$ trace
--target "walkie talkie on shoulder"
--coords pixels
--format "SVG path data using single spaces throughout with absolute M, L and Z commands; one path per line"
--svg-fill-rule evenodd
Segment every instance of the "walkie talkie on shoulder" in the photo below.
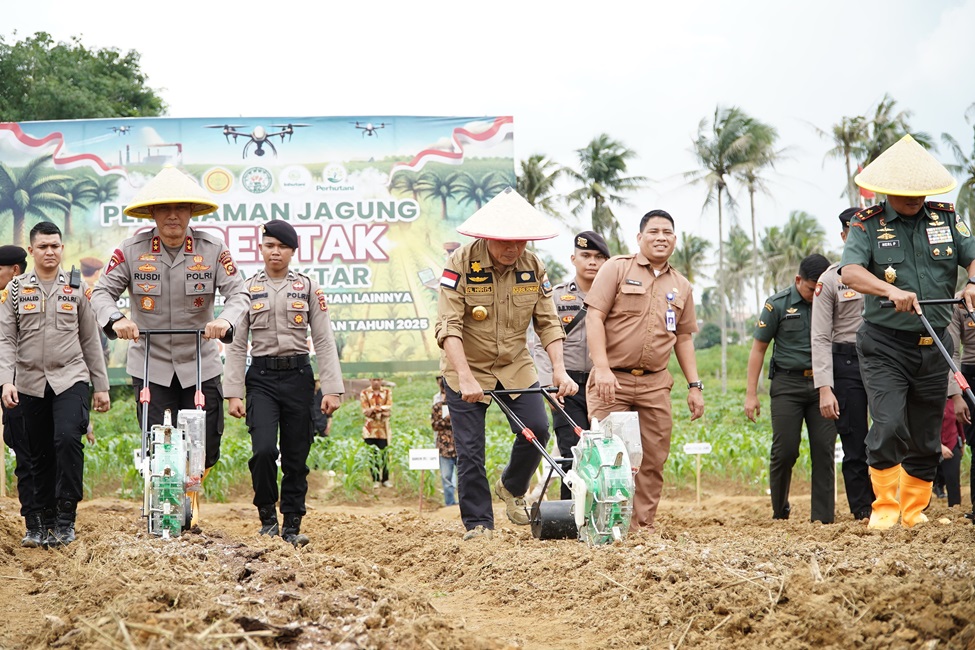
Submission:
M 81 278 L 80 271 L 73 265 L 70 272 L 69 281 L 69 286 L 76 289 L 81 287 Z

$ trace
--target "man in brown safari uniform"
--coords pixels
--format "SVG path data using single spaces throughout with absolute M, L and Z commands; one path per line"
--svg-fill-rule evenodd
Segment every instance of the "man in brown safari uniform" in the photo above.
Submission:
M 162 423 L 164 410 L 194 409 L 196 374 L 196 349 L 191 336 L 157 335 L 152 340 L 148 378 L 144 378 L 145 344 L 139 332 L 146 329 L 203 329 L 206 342 L 202 347 L 202 384 L 206 413 L 206 453 L 204 478 L 218 459 L 223 425 L 223 393 L 220 378 L 222 367 L 215 339 L 223 338 L 249 308 L 249 294 L 226 245 L 217 237 L 188 227 L 191 218 L 213 212 L 219 207 L 194 180 L 174 167 L 166 167 L 143 187 L 124 211 L 127 216 L 155 220 L 156 227 L 128 238 L 116 249 L 92 292 L 91 300 L 98 322 L 109 336 L 130 341 L 126 370 L 132 377 L 137 401 L 146 380 L 152 395 L 148 413 L 149 425 Z M 115 304 L 127 289 L 131 298 L 130 314 L 127 318 Z M 214 318 L 215 295 L 218 290 L 225 300 L 220 318 Z M 194 525 L 198 515 L 197 492 L 191 492 Z
M 613 257 L 601 267 L 585 300 L 589 313 L 587 320 L 588 345 L 593 364 L 587 396 L 590 418 L 602 419 L 612 412 L 635 411 L 639 414 L 643 456 L 635 482 L 635 492 L 631 530 L 654 532 L 654 520 L 663 485 L 663 466 L 669 454 L 672 430 L 671 391 L 673 379 L 667 369 L 672 349 L 688 382 L 687 402 L 692 421 L 702 416 L 704 411 L 703 386 L 698 377 L 692 335 L 697 329 L 691 284 L 668 263 L 677 242 L 673 218 L 665 210 L 652 210 L 643 216 L 637 236 L 639 253 Z
M 485 414 L 491 400 L 484 395 L 485 390 L 539 387 L 535 367 L 527 347 L 527 332 L 530 321 L 552 363 L 552 385 L 558 388 L 558 396 L 575 394 L 578 388 L 564 369 L 562 342 L 565 336 L 551 297 L 552 287 L 540 258 L 526 249 L 527 241 L 551 238 L 557 234 L 544 217 L 509 187 L 470 217 L 456 230 L 477 239 L 452 253 L 441 276 L 436 337 L 443 350 L 442 370 L 446 384 L 446 400 L 452 421 L 456 448 L 461 517 L 467 531 L 463 539 L 491 539 L 494 525 L 491 495 L 485 467 Z M 513 444 L 509 463 L 494 487 L 495 494 L 505 502 L 507 517 L 517 525 L 530 523 L 524 496 L 542 456 L 529 441 L 518 435 Z M 548 441 L 548 421 L 541 393 L 499 396 L 544 445 Z M 514 434 L 522 429 L 509 419 Z

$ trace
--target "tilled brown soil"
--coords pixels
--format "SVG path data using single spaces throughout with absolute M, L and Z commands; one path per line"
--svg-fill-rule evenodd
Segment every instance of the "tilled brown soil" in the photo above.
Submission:
M 343 506 L 312 497 L 303 528 L 313 542 L 299 551 L 277 539 L 258 537 L 256 511 L 248 502 L 204 505 L 202 530 L 169 542 L 147 537 L 137 502 L 100 499 L 80 505 L 77 542 L 62 550 L 21 549 L 23 528 L 15 499 L 0 499 L 0 648 L 342 648 L 415 649 L 718 648 L 975 648 L 975 526 L 937 500 L 928 510 L 931 523 L 913 530 L 870 531 L 844 514 L 831 526 L 807 523 L 801 496 L 793 500 L 793 520 L 772 522 L 767 498 L 712 496 L 698 506 L 692 500 L 664 499 L 658 519 L 658 535 L 629 535 L 621 544 L 592 548 L 572 540 L 538 541 L 527 527 L 511 526 L 497 507 L 498 528 L 492 541 L 463 542 L 457 508 L 426 508 L 419 514 L 416 500 L 394 499 L 386 489 L 372 507 Z

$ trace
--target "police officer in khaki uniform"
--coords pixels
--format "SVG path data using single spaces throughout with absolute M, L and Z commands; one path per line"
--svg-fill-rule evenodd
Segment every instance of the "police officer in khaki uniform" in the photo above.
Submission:
M 761 412 L 757 392 L 758 380 L 769 344 L 774 340 L 772 359 L 769 365 L 771 421 L 773 435 L 770 456 L 769 477 L 773 519 L 788 519 L 791 510 L 789 495 L 793 468 L 799 456 L 803 421 L 807 428 L 812 468 L 811 522 L 833 523 L 835 515 L 835 467 L 834 456 L 836 429 L 832 421 L 824 416 L 820 410 L 819 392 L 814 385 L 811 350 L 811 322 L 812 302 L 818 279 L 830 264 L 823 255 L 814 254 L 802 259 L 793 286 L 778 292 L 767 300 L 759 317 L 748 362 L 745 408 L 746 416 L 755 423 Z
M 593 368 L 590 376 L 587 397 L 589 416 L 603 420 L 610 412 L 637 411 L 639 415 L 643 457 L 636 479 L 631 530 L 655 531 L 654 522 L 663 484 L 663 467 L 669 454 L 672 430 L 671 391 L 673 379 L 667 368 L 673 350 L 688 384 L 687 404 L 693 421 L 704 413 L 703 386 L 698 377 L 692 335 L 697 331 L 692 288 L 689 282 L 668 263 L 677 242 L 672 215 L 663 210 L 652 210 L 643 216 L 637 236 L 639 253 L 613 257 L 600 269 L 586 298 L 588 342 Z
M 610 256 L 609 250 L 602 236 L 593 231 L 583 231 L 574 236 L 574 252 L 570 260 L 577 273 L 570 282 L 557 284 L 553 290 L 552 298 L 566 334 L 563 344 L 565 365 L 568 374 L 581 388 L 576 394 L 564 398 L 564 409 L 573 422 L 586 429 L 590 422 L 586 400 L 586 386 L 592 366 L 587 344 L 585 321 L 587 312 L 584 302 L 598 271 Z M 571 458 L 571 448 L 577 444 L 579 438 L 569 421 L 560 411 L 553 409 L 553 426 L 560 455 L 564 458 Z M 552 370 L 550 361 L 537 336 L 531 336 L 532 350 L 541 386 L 552 386 Z M 571 491 L 564 483 L 561 488 L 561 499 L 571 499 Z
M 867 437 L 867 456 L 875 495 L 869 527 L 886 530 L 900 521 L 907 528 L 927 520 L 921 511 L 928 505 L 940 455 L 940 432 L 948 385 L 948 365 L 918 316 L 921 312 L 948 349 L 953 345 L 946 329 L 951 319 L 951 305 L 927 305 L 922 312 L 918 299 L 948 299 L 954 296 L 958 265 L 975 277 L 975 243 L 965 222 L 955 213 L 950 203 L 925 202 L 926 196 L 950 191 L 957 184 L 949 172 L 908 135 L 884 152 L 854 179 L 860 187 L 887 195 L 887 202 L 860 211 L 852 221 L 841 264 L 843 282 L 865 296 L 864 322 L 857 334 L 858 353 L 873 422 Z M 960 295 L 970 310 L 975 299 L 975 279 L 970 280 Z M 895 309 L 881 308 L 882 299 L 893 301 Z
M 31 229 L 29 252 L 34 262 L 34 271 L 12 279 L 0 307 L 0 381 L 4 408 L 18 408 L 24 433 L 29 441 L 28 461 L 35 482 L 31 512 L 25 515 L 28 532 L 22 543 L 26 546 L 67 545 L 75 539 L 76 504 L 82 499 L 84 452 L 82 439 L 87 431 L 91 401 L 89 382 L 94 384 L 94 408 L 101 413 L 109 409 L 108 379 L 93 312 L 85 295 L 87 287 L 60 268 L 63 250 L 60 228 L 49 222 L 40 222 Z
M 220 378 L 222 368 L 215 339 L 223 338 L 250 308 L 247 289 L 226 245 L 217 237 L 188 227 L 191 218 L 215 211 L 218 206 L 193 179 L 173 167 L 166 167 L 143 187 L 124 211 L 127 216 L 155 220 L 156 227 L 126 239 L 113 253 L 90 298 L 99 323 L 108 335 L 130 341 L 127 357 L 127 371 L 132 378 L 137 401 L 145 380 L 150 385 L 149 425 L 162 423 L 164 410 L 193 409 L 196 380 L 196 349 L 191 336 L 159 335 L 152 338 L 148 378 L 144 378 L 145 344 L 140 329 L 203 329 L 206 342 L 202 347 L 202 389 L 205 399 L 207 439 L 204 477 L 218 460 L 223 424 L 223 394 Z M 129 317 L 124 316 L 115 303 L 127 289 L 131 300 Z M 220 317 L 214 318 L 215 295 L 218 290 L 225 300 Z M 199 511 L 198 492 L 191 492 L 194 525 Z
M 855 340 L 856 332 L 862 323 L 863 295 L 842 283 L 837 262 L 829 266 L 818 280 L 813 301 L 811 330 L 813 382 L 819 393 L 820 411 L 824 418 L 834 420 L 843 448 L 842 470 L 847 498 L 851 513 L 858 520 L 869 518 L 874 497 L 867 468 L 865 439 L 868 431 L 868 413 L 866 393 L 860 372 Z M 850 220 L 859 208 L 847 208 L 838 216 L 842 226 L 841 237 L 845 243 L 849 230 Z
M 230 414 L 238 418 L 246 416 L 254 453 L 249 462 L 256 505 L 261 522 L 260 534 L 273 536 L 279 533 L 276 505 L 279 494 L 277 482 L 278 434 L 280 429 L 280 456 L 283 475 L 280 492 L 280 509 L 283 516 L 282 539 L 296 546 L 305 546 L 309 539 L 299 531 L 304 512 L 308 470 L 306 462 L 314 432 L 311 418 L 313 409 L 330 414 L 338 408 L 343 383 L 324 290 L 310 277 L 290 269 L 289 265 L 298 245 L 298 235 L 289 222 L 273 219 L 263 226 L 261 253 L 265 266 L 247 282 L 251 305 L 245 317 L 240 319 L 234 340 L 227 351 L 225 389 Z M 315 405 L 315 374 L 310 363 L 307 339 L 310 328 L 323 395 L 321 402 Z M 244 374 L 248 348 L 248 333 L 251 341 L 251 364 Z M 246 410 L 243 402 L 246 387 Z
M 540 258 L 526 249 L 527 241 L 554 237 L 557 233 L 540 214 L 510 187 L 482 207 L 456 230 L 478 239 L 456 250 L 448 260 L 440 281 L 436 338 L 443 351 L 442 372 L 447 385 L 446 400 L 452 421 L 456 448 L 461 517 L 467 531 L 463 539 L 491 539 L 494 526 L 492 502 L 485 466 L 485 414 L 491 400 L 485 398 L 484 390 L 538 387 L 536 371 L 527 347 L 527 331 L 530 321 L 553 365 L 553 381 L 560 397 L 576 393 L 578 386 L 567 376 L 562 355 L 563 330 L 550 297 L 552 289 Z M 516 435 L 508 464 L 494 487 L 495 494 L 505 502 L 508 519 L 521 526 L 530 523 L 524 496 L 542 455 L 521 435 Z M 544 445 L 548 439 L 548 423 L 542 395 L 538 393 L 499 396 Z M 512 432 L 518 434 L 521 428 L 511 421 Z

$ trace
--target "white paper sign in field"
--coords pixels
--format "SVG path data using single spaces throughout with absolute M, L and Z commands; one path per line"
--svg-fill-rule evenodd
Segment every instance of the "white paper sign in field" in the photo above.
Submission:
M 409 470 L 439 470 L 439 451 L 434 447 L 433 449 L 409 449 Z
M 701 443 L 687 443 L 683 445 L 683 453 L 690 455 L 710 454 L 712 450 L 712 444 L 705 442 Z
M 835 443 L 834 456 L 834 461 L 837 465 L 844 461 L 844 452 L 842 442 L 838 441 Z

